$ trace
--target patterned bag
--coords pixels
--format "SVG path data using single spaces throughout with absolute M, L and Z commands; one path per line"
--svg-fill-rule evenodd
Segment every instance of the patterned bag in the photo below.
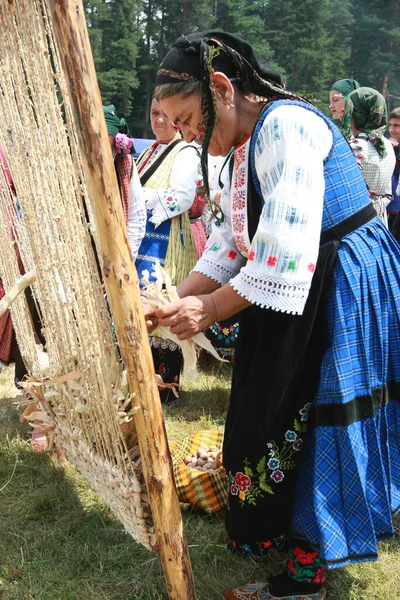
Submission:
M 208 431 L 201 431 L 180 441 L 170 442 L 170 449 L 172 458 L 175 481 L 179 499 L 186 507 L 190 506 L 208 513 L 222 513 L 227 506 L 228 490 L 228 479 L 223 466 L 210 473 L 201 471 L 188 466 L 184 461 L 186 456 L 190 456 L 201 447 L 208 448 L 215 445 L 222 450 L 223 430 L 210 430 Z

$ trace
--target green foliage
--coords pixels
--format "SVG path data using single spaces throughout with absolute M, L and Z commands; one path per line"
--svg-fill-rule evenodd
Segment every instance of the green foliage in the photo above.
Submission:
M 352 54 L 350 66 L 356 78 L 361 84 L 378 89 L 389 99 L 389 110 L 400 104 L 400 64 L 398 58 L 400 51 L 400 0 L 370 0 L 366 2 L 362 0 L 353 0 L 353 9 L 354 19 Z
M 138 52 L 138 42 L 137 26 L 140 10 L 140 4 L 138 0 L 85 0 L 84 5 L 87 18 L 87 23 L 103 104 L 114 104 L 119 115 L 124 117 L 129 121 L 134 108 L 134 91 L 138 86 L 138 80 L 136 70 L 136 63 Z
M 127 119 L 135 137 L 151 137 L 149 111 L 158 65 L 168 49 L 179 35 L 197 30 L 212 29 L 224 30 L 239 35 L 250 42 L 260 56 L 280 71 L 288 88 L 301 93 L 329 115 L 328 96 L 331 83 L 340 78 L 352 77 L 367 85 L 383 91 L 391 108 L 400 103 L 400 0 L 295 0 L 205 0 L 201 2 L 181 0 L 84 0 L 90 37 L 104 103 L 114 103 L 121 115 Z

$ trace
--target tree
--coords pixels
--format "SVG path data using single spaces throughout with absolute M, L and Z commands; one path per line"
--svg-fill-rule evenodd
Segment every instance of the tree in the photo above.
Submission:
M 140 6 L 138 0 L 85 0 L 84 5 L 87 18 L 88 30 L 93 52 L 102 99 L 104 104 L 114 104 L 119 115 L 125 117 L 130 124 L 132 119 L 134 92 L 138 85 L 136 70 L 136 63 L 138 50 L 137 45 L 138 36 L 137 27 Z
M 354 0 L 353 5 L 354 22 L 353 35 L 353 45 L 351 65 L 352 70 L 361 84 L 378 89 L 390 100 L 391 96 L 397 96 L 397 100 L 393 104 L 399 105 L 400 87 L 400 64 L 398 58 L 400 51 L 400 0 L 371 0 L 367 3 L 360 0 Z

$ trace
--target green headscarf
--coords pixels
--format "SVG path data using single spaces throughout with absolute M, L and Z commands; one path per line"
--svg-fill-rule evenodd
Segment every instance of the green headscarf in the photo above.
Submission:
M 340 93 L 341 93 L 345 101 L 344 112 L 340 124 L 340 128 L 348 140 L 351 134 L 350 129 L 350 125 L 352 118 L 353 104 L 350 98 L 350 94 L 362 86 L 354 79 L 342 79 L 335 82 L 331 87 L 331 89 Z
M 106 106 L 103 106 L 104 114 L 108 132 L 109 135 L 115 136 L 119 133 L 125 133 L 128 137 L 132 137 L 127 123 L 125 119 L 117 116 L 116 110 L 114 105 L 110 105 Z
M 383 136 L 388 120 L 387 106 L 384 97 L 377 90 L 366 87 L 361 87 L 351 93 L 349 97 L 353 105 L 352 116 L 355 128 L 362 132 L 367 133 L 374 144 L 379 154 L 383 157 L 387 155 L 385 145 L 383 140 Z
M 344 97 L 348 97 L 353 91 L 361 87 L 357 81 L 353 79 L 342 79 L 335 82 L 330 88 L 341 93 Z

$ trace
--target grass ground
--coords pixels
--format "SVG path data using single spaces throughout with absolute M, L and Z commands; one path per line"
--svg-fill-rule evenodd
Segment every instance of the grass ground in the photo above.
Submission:
M 0 600 L 166 600 L 160 559 L 137 544 L 128 536 L 98 496 L 92 492 L 77 472 L 54 455 L 32 452 L 28 425 L 19 423 L 19 411 L 12 403 L 18 393 L 12 382 L 12 369 L 6 369 L 0 376 Z M 185 511 L 183 517 L 199 600 L 221 600 L 225 589 L 253 579 L 263 579 L 272 571 L 232 557 L 225 549 L 225 536 L 223 519 Z M 184 388 L 180 407 L 166 412 L 167 433 L 170 440 L 179 439 L 198 430 L 223 427 L 229 385 L 230 367 L 211 367 L 202 373 L 198 382 Z M 380 562 L 354 566 L 328 573 L 328 600 L 400 600 L 400 540 L 381 544 Z

